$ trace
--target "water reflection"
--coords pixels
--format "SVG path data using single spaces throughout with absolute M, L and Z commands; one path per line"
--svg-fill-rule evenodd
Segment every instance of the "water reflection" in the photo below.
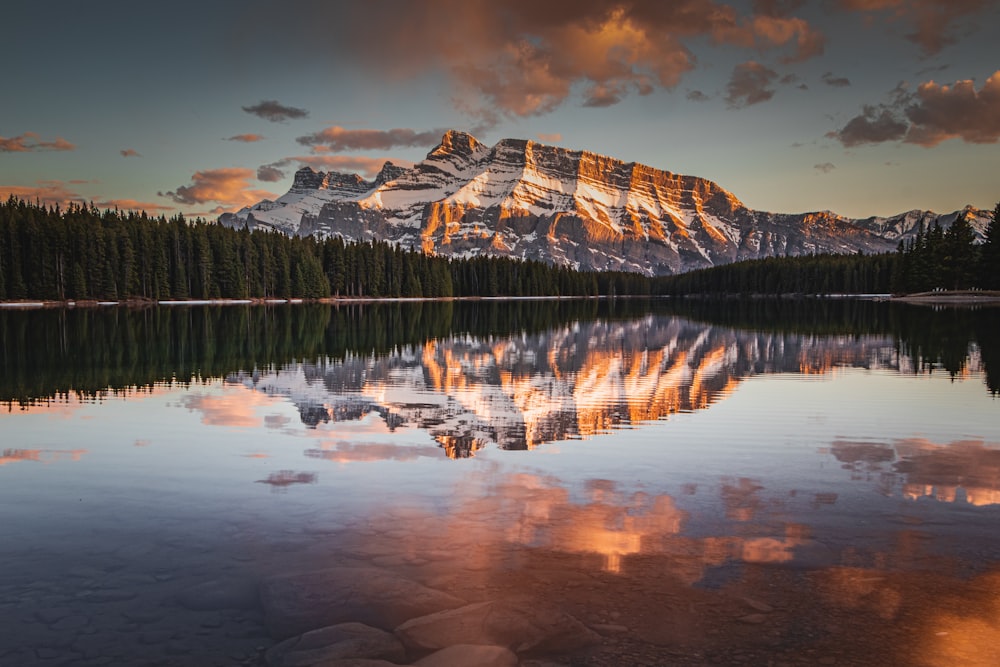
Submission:
M 448 337 L 402 348 L 396 354 L 381 356 L 350 355 L 340 360 L 327 359 L 286 365 L 272 372 L 245 372 L 230 374 L 226 381 L 253 390 L 247 399 L 226 399 L 224 405 L 247 410 L 264 399 L 255 395 L 288 397 L 297 407 L 303 422 L 311 427 L 379 415 L 390 428 L 415 427 L 427 431 L 452 458 L 468 457 L 488 445 L 507 450 L 531 449 L 543 443 L 586 437 L 683 413 L 705 409 L 730 394 L 743 379 L 765 373 L 825 374 L 838 367 L 899 370 L 902 357 L 888 336 L 808 337 L 793 334 L 759 333 L 706 325 L 675 317 L 648 315 L 634 320 L 577 322 L 540 333 L 501 338 Z M 219 409 L 234 422 L 256 419 L 240 412 L 238 416 Z
M 50 463 L 58 461 L 79 461 L 83 455 L 87 454 L 89 450 L 83 449 L 64 450 L 50 449 L 4 449 L 0 457 L 0 466 L 27 461 L 31 462 Z
M 940 444 L 921 438 L 907 438 L 892 443 L 836 441 L 832 445 L 829 452 L 851 472 L 854 479 L 870 479 L 873 472 L 877 473 L 881 488 L 887 494 L 895 492 L 910 499 L 932 498 L 942 502 L 963 502 L 976 506 L 1000 504 L 1000 442 L 990 445 L 980 440 L 963 440 Z

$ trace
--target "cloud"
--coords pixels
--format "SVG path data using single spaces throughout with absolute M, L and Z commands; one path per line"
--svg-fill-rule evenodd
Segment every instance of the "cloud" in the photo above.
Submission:
M 711 98 L 702 91 L 695 89 L 687 92 L 686 96 L 688 100 L 698 102 L 702 102 L 707 101 Z
M 399 147 L 435 146 L 447 130 L 443 129 L 434 129 L 426 131 L 418 131 L 406 128 L 398 128 L 387 130 L 373 130 L 369 129 L 349 130 L 339 126 L 332 126 L 312 134 L 298 137 L 296 141 L 303 146 L 312 146 L 314 152 L 337 152 L 357 150 L 387 150 Z
M 986 81 L 978 92 L 972 80 L 961 80 L 950 86 L 938 84 L 932 81 L 919 85 L 912 103 L 906 107 L 905 113 L 911 124 L 905 142 L 930 147 L 952 138 L 960 138 L 967 143 L 983 144 L 996 143 L 1000 138 L 1000 70 L 996 70 Z
M 246 112 L 272 122 L 282 122 L 292 119 L 300 119 L 308 117 L 309 112 L 305 109 L 282 105 L 277 100 L 264 100 L 255 105 L 240 107 Z
M 285 177 L 285 173 L 279 169 L 271 165 L 261 165 L 257 170 L 257 180 L 263 182 L 276 182 L 281 180 Z
M 258 180 L 266 182 L 274 182 L 282 180 L 287 174 L 286 170 L 294 165 L 296 169 L 306 166 L 319 170 L 335 171 L 341 173 L 356 173 L 365 178 L 374 178 L 388 160 L 384 158 L 375 158 L 360 156 L 328 155 L 308 155 L 287 157 L 271 163 L 260 166 L 257 171 Z M 398 166 L 409 167 L 414 163 L 405 160 L 393 159 L 392 163 Z
M 751 61 L 735 66 L 727 86 L 726 101 L 730 108 L 741 108 L 766 101 L 773 97 L 775 90 L 771 87 L 778 78 L 777 72 L 757 62 Z
M 909 24 L 912 32 L 906 34 L 906 38 L 918 45 L 927 56 L 937 54 L 947 46 L 957 41 L 953 31 L 953 26 L 958 20 L 978 14 L 996 4 L 995 0 L 838 0 L 837 5 L 844 10 L 862 12 L 869 14 L 878 13 L 887 16 L 889 21 L 902 21 Z
M 931 81 L 921 84 L 912 95 L 900 86 L 890 93 L 890 103 L 864 106 L 861 114 L 853 118 L 842 128 L 826 134 L 848 147 L 868 143 L 898 141 L 920 145 L 928 148 L 950 139 L 959 138 L 967 143 L 990 144 L 1000 142 L 1000 70 L 997 70 L 977 92 L 973 80 L 960 80 L 949 86 Z
M 825 174 L 833 171 L 836 167 L 833 163 L 827 162 L 814 165 L 814 169 Z
M 828 137 L 838 139 L 846 148 L 869 143 L 878 143 L 901 140 L 906 134 L 908 126 L 891 108 L 885 105 L 865 105 L 861 114 L 851 119 L 844 127 L 839 130 L 827 133 Z
M 558 143 L 562 141 L 563 137 L 561 133 L 539 133 L 535 136 L 541 141 L 547 143 Z
M 252 143 L 261 141 L 265 139 L 263 135 L 252 133 L 247 133 L 245 134 L 235 135 L 226 139 L 228 141 L 235 141 L 247 143 Z
M 93 183 L 95 181 L 79 180 L 64 181 L 54 180 L 40 180 L 33 186 L 0 186 L 0 194 L 4 199 L 11 195 L 24 200 L 33 202 L 37 201 L 48 206 L 58 205 L 64 209 L 70 203 L 88 206 L 92 204 L 99 209 L 116 209 L 126 211 L 131 210 L 153 212 L 164 212 L 174 210 L 174 207 L 155 203 L 143 202 L 132 199 L 119 199 L 84 196 L 68 186 Z
M 503 117 L 528 117 L 547 113 L 575 97 L 588 106 L 609 106 L 631 95 L 647 95 L 658 89 L 673 89 L 697 63 L 690 46 L 707 41 L 767 53 L 784 62 L 798 62 L 821 54 L 826 38 L 805 19 L 791 15 L 803 3 L 774 1 L 755 3 L 755 10 L 716 0 L 674 0 L 670 2 L 647 0 L 553 0 L 545 3 L 522 0 L 428 0 L 418 3 L 400 3 L 395 0 L 371 0 L 363 5 L 330 5 L 319 0 L 306 0 L 307 7 L 276 20 L 292 22 L 281 30 L 295 35 L 301 48 L 325 48 L 383 76 L 403 81 L 424 73 L 444 72 L 450 79 L 457 107 L 489 124 Z
M 833 87 L 847 87 L 851 85 L 851 83 L 849 79 L 845 77 L 837 77 L 832 74 L 832 72 L 826 72 L 821 76 L 821 80 L 826 84 Z
M 192 205 L 216 202 L 224 206 L 235 207 L 253 204 L 265 198 L 273 199 L 276 195 L 266 191 L 250 189 L 249 180 L 256 175 L 252 170 L 243 168 L 224 168 L 196 172 L 192 177 L 192 184 L 180 186 L 171 191 L 156 193 L 160 196 L 168 198 L 176 203 L 184 205 Z
M 0 185 L 0 192 L 4 199 L 11 195 L 24 200 L 33 202 L 37 200 L 42 204 L 50 206 L 58 205 L 64 207 L 71 202 L 79 204 L 85 203 L 86 199 L 77 192 L 69 188 L 67 182 L 56 180 L 40 180 L 35 182 L 35 186 L 6 186 Z
M 142 157 L 139 153 L 133 149 L 124 149 L 119 151 L 120 155 L 127 158 L 130 157 Z
M 54 141 L 42 141 L 37 133 L 31 132 L 27 132 L 15 137 L 7 138 L 0 136 L 0 152 L 24 152 L 47 151 L 72 151 L 76 149 L 75 145 L 58 136 Z

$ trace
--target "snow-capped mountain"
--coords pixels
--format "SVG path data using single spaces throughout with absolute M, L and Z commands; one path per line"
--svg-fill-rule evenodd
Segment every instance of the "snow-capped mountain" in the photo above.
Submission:
M 449 131 L 423 161 L 408 169 L 387 162 L 372 182 L 355 175 L 298 170 L 290 191 L 275 201 L 266 200 L 218 219 L 225 226 L 274 229 L 288 234 L 340 235 L 348 240 L 384 240 L 440 255 L 464 257 L 487 254 L 533 259 L 588 270 L 621 270 L 664 275 L 746 259 L 823 252 L 847 253 L 893 250 L 900 240 L 938 222 L 945 228 L 960 215 L 966 216 L 978 234 L 984 233 L 990 214 L 970 207 L 947 215 L 915 210 L 888 218 L 849 219 L 830 212 L 779 214 L 752 210 L 716 183 L 582 151 L 574 151 L 525 140 L 505 139 L 490 148 L 465 132 Z

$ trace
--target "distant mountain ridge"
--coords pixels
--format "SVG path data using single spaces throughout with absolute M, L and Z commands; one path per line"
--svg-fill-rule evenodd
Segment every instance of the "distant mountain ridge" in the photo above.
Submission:
M 685 176 L 584 151 L 575 151 L 519 139 L 503 139 L 490 148 L 465 132 L 449 131 L 423 161 L 408 169 L 387 162 L 372 182 L 357 175 L 315 171 L 307 167 L 296 172 L 291 189 L 275 201 L 266 200 L 219 218 L 219 223 L 232 228 L 272 229 L 291 235 L 341 236 L 347 240 L 382 240 L 444 256 L 468 257 L 484 254 L 532 259 L 584 270 L 621 270 L 653 275 L 666 275 L 748 259 L 821 252 L 846 253 L 894 250 L 899 241 L 937 223 L 946 228 L 959 216 L 965 216 L 981 238 L 990 219 L 989 212 L 970 207 L 948 214 L 914 210 L 891 217 L 848 218 L 829 212 L 782 214 L 752 210 L 718 184 L 699 177 Z

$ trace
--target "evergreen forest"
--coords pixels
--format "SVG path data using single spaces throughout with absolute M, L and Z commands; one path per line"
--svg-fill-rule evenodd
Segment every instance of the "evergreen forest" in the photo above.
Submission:
M 655 279 L 625 272 L 581 272 L 536 261 L 487 256 L 459 259 L 440 257 L 382 242 L 354 243 L 339 238 L 290 237 L 277 232 L 236 230 L 198 219 L 151 217 L 143 213 L 104 210 L 72 204 L 66 210 L 29 203 L 13 197 L 0 204 L 0 300 L 135 300 L 429 297 L 495 297 L 732 294 L 754 295 L 911 293 L 939 289 L 1000 289 L 1000 241 L 997 230 L 1000 203 L 995 210 L 983 244 L 976 244 L 969 222 L 961 216 L 945 231 L 939 226 L 921 231 L 892 254 L 823 254 L 750 260 Z
M 635 274 L 615 272 L 580 272 L 539 262 L 487 256 L 465 259 L 442 258 L 383 242 L 355 243 L 334 237 L 323 240 L 258 230 L 235 230 L 201 220 L 188 221 L 180 214 L 169 219 L 134 212 L 104 211 L 72 204 L 66 210 L 29 203 L 12 197 L 0 206 L 0 300 L 125 300 L 315 298 L 336 297 L 591 296 L 602 294 L 647 294 L 650 280 Z

